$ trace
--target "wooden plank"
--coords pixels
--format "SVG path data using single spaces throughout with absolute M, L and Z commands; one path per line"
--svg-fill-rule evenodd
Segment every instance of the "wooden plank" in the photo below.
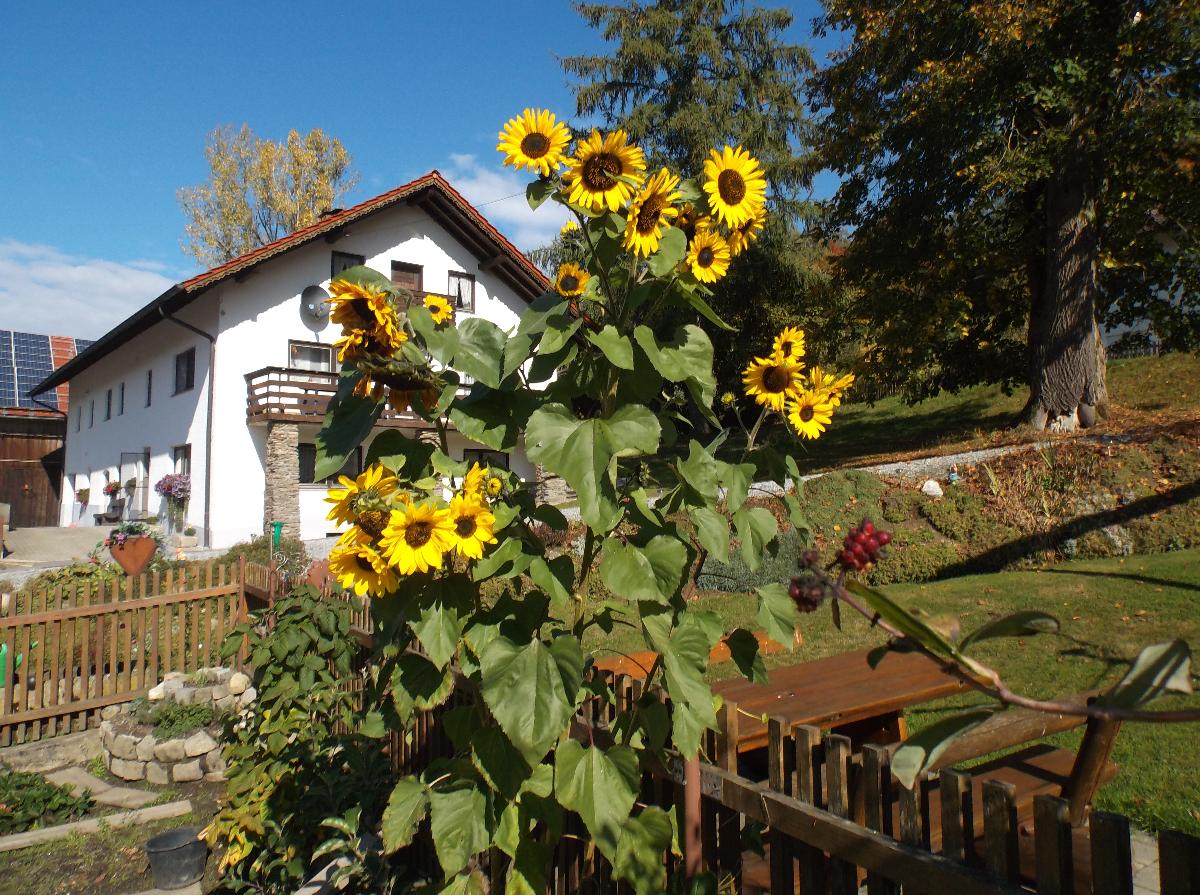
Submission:
M 890 793 L 890 751 L 883 745 L 868 743 L 862 747 L 863 805 L 863 822 L 869 829 L 882 833 L 890 833 L 892 816 Z M 867 895 L 898 895 L 898 887 L 884 875 L 870 870 L 866 878 Z
M 63 637 L 63 650 L 65 689 L 66 703 L 74 703 L 76 698 L 74 692 L 78 676 L 76 669 L 75 651 L 76 633 L 79 622 L 73 618 L 64 622 Z M 67 719 L 64 732 L 73 732 L 76 728 L 79 720 L 77 715 L 71 714 Z
M 1040 795 L 1034 798 L 1035 831 L 1034 836 L 1035 858 L 1035 873 L 1039 895 L 1074 895 L 1073 874 L 1071 828 L 1069 819 L 1070 811 L 1068 802 L 1062 798 L 1046 795 Z
M 923 781 L 919 776 L 911 789 L 900 785 L 897 789 L 900 833 L 901 840 L 907 844 L 917 847 L 924 847 L 925 832 L 922 828 L 921 817 L 921 791 L 923 787 Z
M 1019 878 L 1018 829 L 1015 803 L 1015 787 L 1011 784 L 998 781 L 988 781 L 983 784 L 984 822 L 984 834 L 986 846 L 985 863 L 996 878 L 1014 882 Z
M 790 893 L 794 891 L 793 859 L 788 838 L 780 831 L 772 827 L 768 834 L 768 851 L 771 893 Z M 787 745 L 789 724 L 784 718 L 770 718 L 768 722 L 768 732 L 769 744 L 767 753 L 768 785 L 773 791 L 783 793 L 787 791 L 786 776 L 785 749 Z
M 1161 895 L 1196 895 L 1200 890 L 1200 839 L 1177 831 L 1164 831 L 1159 833 L 1160 889 Z
M 850 738 L 840 735 L 830 735 L 825 738 L 825 760 L 828 809 L 833 815 L 852 820 L 852 809 L 850 779 L 852 747 Z M 857 869 L 853 863 L 834 857 L 829 863 L 830 895 L 856 895 L 858 890 Z
M 1092 883 L 1092 895 L 1133 895 L 1133 877 L 1129 820 L 1121 815 L 1098 811 L 1092 813 L 1090 820 Z
M 973 855 L 974 827 L 971 779 L 969 774 L 948 768 L 939 773 L 940 806 L 941 818 L 942 854 L 953 860 L 965 862 Z
M 102 603 L 76 609 L 65 608 L 57 611 L 38 613 L 37 615 L 0 619 L 0 629 L 43 623 L 50 620 L 74 617 L 98 616 L 124 610 L 126 606 L 116 607 Z M 138 602 L 141 606 L 166 605 L 236 592 L 236 585 L 228 584 L 222 587 L 216 585 L 213 588 L 178 592 L 156 596 Z
M 61 678 L 64 665 L 61 661 L 62 639 L 61 621 L 57 620 L 47 623 L 46 629 L 48 634 L 49 654 L 49 679 L 50 689 L 47 701 L 50 706 L 57 706 L 60 702 L 59 698 Z M 58 731 L 58 725 L 56 719 L 51 719 L 48 725 L 48 736 L 54 736 Z M 61 604 L 62 590 L 61 586 L 54 591 L 54 602 Z M 64 693 L 65 701 L 70 702 L 70 691 Z

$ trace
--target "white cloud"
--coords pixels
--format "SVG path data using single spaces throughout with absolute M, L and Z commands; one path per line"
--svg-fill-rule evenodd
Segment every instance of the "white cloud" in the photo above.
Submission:
M 175 281 L 162 274 L 167 268 L 156 262 L 141 260 L 120 262 L 69 255 L 52 246 L 0 238 L 0 328 L 27 332 L 96 339 L 171 286 Z
M 521 250 L 526 251 L 549 244 L 569 214 L 560 206 L 548 201 L 535 211 L 530 209 L 525 197 L 525 189 L 531 178 L 507 168 L 498 167 L 490 168 L 480 164 L 473 154 L 452 154 L 446 175 L 450 183 L 511 241 Z

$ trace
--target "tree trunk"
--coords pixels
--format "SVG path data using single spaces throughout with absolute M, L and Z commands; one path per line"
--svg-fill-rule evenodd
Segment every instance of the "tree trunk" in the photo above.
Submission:
M 1105 413 L 1107 402 L 1105 355 L 1095 315 L 1099 237 L 1096 202 L 1098 190 L 1092 160 L 1076 150 L 1046 182 L 1044 271 L 1030 273 L 1033 296 L 1028 337 L 1030 398 L 1025 411 L 1026 421 L 1036 428 L 1069 431 L 1094 424 L 1097 413 Z

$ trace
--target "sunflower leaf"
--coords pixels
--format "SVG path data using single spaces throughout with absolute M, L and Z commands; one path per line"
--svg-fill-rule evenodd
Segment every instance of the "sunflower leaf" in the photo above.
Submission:
M 352 395 L 343 397 L 339 394 L 331 398 L 322 426 L 315 439 L 316 447 L 315 481 L 333 476 L 344 466 L 347 457 L 369 436 L 383 403 L 367 397 Z
M 527 185 L 526 192 L 527 202 L 532 211 L 539 207 L 550 197 L 557 185 L 557 179 L 542 178 Z
M 568 698 L 561 671 L 554 655 L 546 644 L 536 639 L 524 646 L 519 646 L 503 636 L 497 636 L 483 649 L 480 659 L 483 680 L 481 691 L 485 702 L 508 739 L 530 765 L 536 765 L 560 736 L 574 710 L 572 701 Z
M 635 329 L 634 338 L 658 372 L 669 381 L 695 383 L 698 403 L 706 406 L 711 405 L 716 389 L 716 383 L 713 374 L 713 346 L 707 334 L 699 326 L 689 324 L 677 329 L 671 341 L 659 344 L 652 330 L 642 324 Z
M 507 336 L 497 325 L 481 317 L 468 317 L 457 325 L 458 344 L 454 352 L 454 367 L 490 387 L 498 389 L 501 381 L 500 370 Z
M 609 323 L 598 332 L 593 332 L 589 330 L 586 334 L 589 341 L 596 346 L 613 365 L 624 370 L 634 370 L 633 348 L 629 338 L 621 333 Z
M 687 235 L 677 227 L 668 227 L 661 237 L 658 250 L 649 257 L 647 264 L 651 273 L 659 277 L 667 276 L 675 269 L 684 258 L 687 252 Z

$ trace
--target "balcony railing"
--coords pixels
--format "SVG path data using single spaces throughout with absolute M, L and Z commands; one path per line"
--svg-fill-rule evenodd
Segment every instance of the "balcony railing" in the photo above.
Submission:
M 247 423 L 287 422 L 321 424 L 330 401 L 337 391 L 337 373 L 277 367 L 267 367 L 247 374 Z M 384 427 L 424 429 L 431 426 L 410 410 L 402 413 L 386 407 L 377 424 Z

